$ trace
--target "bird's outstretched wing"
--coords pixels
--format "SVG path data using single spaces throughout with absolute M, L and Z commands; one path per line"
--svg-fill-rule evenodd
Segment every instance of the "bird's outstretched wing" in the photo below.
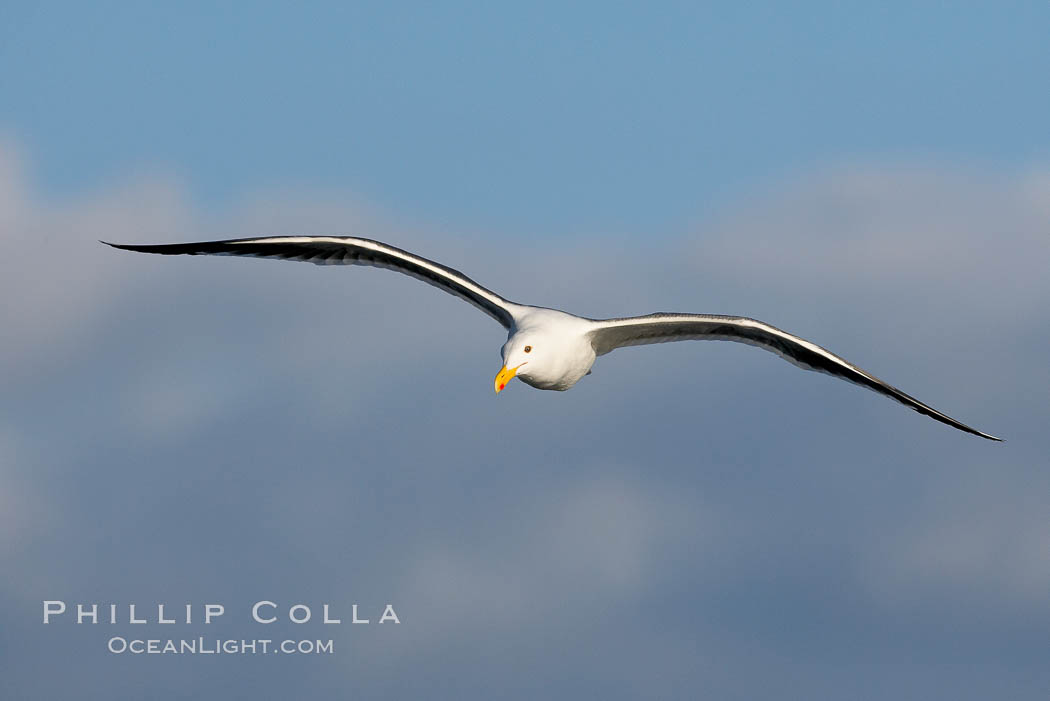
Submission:
M 659 313 L 646 316 L 603 320 L 594 320 L 595 327 L 590 333 L 591 341 L 596 353 L 602 355 L 620 347 L 686 340 L 728 340 L 757 346 L 773 352 L 801 368 L 822 372 L 860 385 L 892 398 L 918 412 L 963 431 L 995 441 L 1000 439 L 972 428 L 936 410 L 817 345 L 767 324 L 750 318 L 714 315 L 675 314 Z
M 148 253 L 171 255 L 224 255 L 261 257 L 310 262 L 319 265 L 366 265 L 389 269 L 412 276 L 467 301 L 509 329 L 514 323 L 513 309 L 518 306 L 478 284 L 459 271 L 392 246 L 374 240 L 351 237 L 323 236 L 286 236 L 278 237 L 248 238 L 194 243 L 150 245 L 127 245 L 102 242 L 119 249 Z

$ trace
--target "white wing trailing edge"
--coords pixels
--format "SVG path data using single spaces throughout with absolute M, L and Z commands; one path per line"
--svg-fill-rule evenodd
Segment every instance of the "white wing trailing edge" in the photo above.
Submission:
M 603 355 L 619 347 L 689 340 L 727 340 L 756 346 L 773 352 L 801 368 L 825 373 L 854 383 L 894 399 L 920 413 L 963 431 L 994 441 L 1003 440 L 968 426 L 938 411 L 823 348 L 817 345 L 767 324 L 750 318 L 714 315 L 658 313 L 645 316 L 592 321 L 596 325 L 590 332 L 591 342 L 596 355 Z

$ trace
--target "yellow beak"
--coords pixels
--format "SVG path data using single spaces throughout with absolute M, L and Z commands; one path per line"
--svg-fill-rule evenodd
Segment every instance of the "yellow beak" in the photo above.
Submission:
M 504 365 L 496 376 L 494 382 L 494 387 L 497 394 L 502 391 L 510 380 L 515 377 L 517 370 L 519 366 L 512 369 L 509 369 Z

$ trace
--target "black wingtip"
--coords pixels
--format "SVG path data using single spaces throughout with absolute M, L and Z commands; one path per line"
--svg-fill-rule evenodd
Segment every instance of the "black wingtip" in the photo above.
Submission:
M 144 253 L 173 254 L 183 253 L 196 254 L 192 245 L 184 244 L 118 244 L 105 241 L 99 240 L 100 243 L 107 245 L 116 249 Z
M 1004 439 L 985 433 L 973 428 L 960 423 L 952 423 L 951 425 L 954 427 L 976 436 L 989 440 L 997 442 L 1005 442 Z
M 975 429 L 968 427 L 964 427 L 966 431 L 975 435 L 992 441 L 1001 442 L 1005 442 L 1005 440 L 1001 438 L 988 434 L 982 432 Z

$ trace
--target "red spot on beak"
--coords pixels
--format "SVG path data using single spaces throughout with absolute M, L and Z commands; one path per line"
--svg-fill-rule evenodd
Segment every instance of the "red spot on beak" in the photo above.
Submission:
M 503 390 L 505 388 L 505 384 L 501 384 L 499 387 L 500 390 Z

